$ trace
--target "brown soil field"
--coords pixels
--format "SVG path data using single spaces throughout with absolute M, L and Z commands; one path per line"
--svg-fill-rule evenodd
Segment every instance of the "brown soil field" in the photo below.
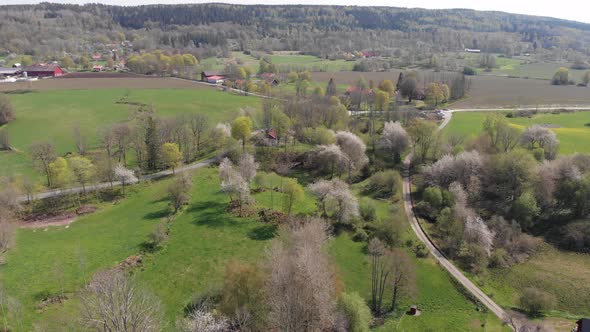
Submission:
M 114 89 L 118 88 L 129 89 L 176 89 L 199 88 L 213 88 L 203 84 L 179 79 L 142 76 L 138 76 L 131 74 L 88 73 L 76 73 L 57 78 L 44 79 L 32 82 L 27 82 L 5 83 L 0 84 L 0 91 L 31 90 L 41 91 L 46 90 L 93 89 Z
M 476 76 L 471 78 L 472 82 L 471 90 L 468 98 L 453 105 L 453 108 L 461 109 L 476 108 L 535 106 L 565 105 L 572 106 L 576 105 L 583 106 L 590 105 L 590 88 L 571 86 L 552 86 L 548 80 L 540 80 L 502 77 L 484 76 Z
M 553 86 L 546 80 L 542 80 L 488 76 L 474 76 L 469 78 L 471 82 L 471 88 L 468 98 L 454 104 L 453 108 L 457 109 L 507 107 L 565 105 L 572 106 L 576 105 L 585 106 L 590 105 L 590 88 L 571 86 Z M 326 82 L 333 78 L 336 84 L 353 84 L 362 76 L 366 81 L 373 80 L 375 83 L 389 78 L 395 85 L 400 71 L 395 71 L 388 72 L 311 72 L 312 79 L 319 82 Z M 435 73 L 431 71 L 419 71 L 420 75 L 425 76 L 445 75 L 443 73 Z

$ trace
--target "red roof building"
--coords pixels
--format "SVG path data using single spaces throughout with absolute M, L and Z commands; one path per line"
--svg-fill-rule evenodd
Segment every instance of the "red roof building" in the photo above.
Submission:
M 65 74 L 63 70 L 59 66 L 55 65 L 37 65 L 33 66 L 27 67 L 23 69 L 23 72 L 26 72 L 28 77 L 56 77 L 61 76 Z

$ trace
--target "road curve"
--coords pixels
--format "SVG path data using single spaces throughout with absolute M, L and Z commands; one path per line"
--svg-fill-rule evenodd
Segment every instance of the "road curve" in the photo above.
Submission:
M 404 161 L 403 184 L 403 197 L 404 207 L 412 229 L 416 234 L 420 241 L 426 245 L 429 251 L 439 263 L 443 267 L 474 296 L 501 320 L 503 320 L 507 317 L 507 313 L 463 274 L 453 263 L 449 261 L 441 251 L 437 248 L 424 231 L 421 226 L 413 211 L 413 204 L 411 196 L 410 165 L 411 156 L 407 156 Z

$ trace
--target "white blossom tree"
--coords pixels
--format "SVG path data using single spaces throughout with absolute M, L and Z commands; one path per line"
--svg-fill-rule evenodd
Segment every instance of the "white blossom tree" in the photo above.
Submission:
M 482 218 L 476 215 L 472 214 L 467 219 L 465 222 L 465 226 L 464 230 L 465 236 L 465 240 L 470 243 L 475 243 L 481 246 L 486 252 L 489 257 L 493 248 L 495 234 L 489 229 L 487 225 Z
M 123 194 L 125 194 L 125 187 L 127 184 L 131 184 L 136 182 L 139 180 L 138 179 L 135 175 L 135 174 L 132 170 L 128 169 L 121 164 L 120 164 L 115 167 L 114 173 L 116 178 L 121 182 L 123 190 Z
M 221 192 L 226 193 L 230 196 L 230 200 L 234 201 L 235 196 L 239 209 L 240 215 L 242 215 L 242 208 L 244 204 L 248 204 L 250 200 L 250 188 L 249 183 L 245 180 L 240 172 L 236 170 L 231 162 L 228 158 L 224 158 L 220 164 L 219 171 L 221 181 Z
M 190 314 L 187 318 L 182 320 L 179 325 L 182 332 L 224 332 L 229 330 L 229 325 L 228 320 L 224 317 L 220 316 L 216 316 L 212 313 L 201 308 L 199 308 Z
M 395 161 L 398 162 L 401 160 L 401 155 L 403 151 L 407 149 L 409 145 L 409 137 L 407 132 L 399 122 L 387 121 L 389 122 L 385 122 L 382 136 L 379 142 L 379 146 L 384 150 L 393 155 Z
M 534 125 L 527 127 L 521 136 L 521 143 L 529 149 L 540 148 L 544 150 L 546 158 L 550 159 L 554 159 L 557 153 L 559 142 L 557 138 L 555 133 L 549 129 L 540 125 Z
M 318 199 L 321 205 L 322 215 L 323 217 L 332 216 L 339 222 L 344 223 L 348 223 L 354 218 L 359 216 L 359 207 L 357 198 L 350 190 L 349 186 L 344 182 L 338 179 L 326 180 L 322 179 L 310 185 L 309 189 Z
M 319 168 L 323 169 L 325 173 L 326 172 L 330 173 L 330 176 L 333 177 L 336 172 L 340 174 L 344 171 L 349 164 L 349 159 L 347 155 L 340 149 L 340 147 L 334 144 L 330 145 L 319 145 L 315 153 L 315 162 Z
M 366 146 L 362 139 L 356 135 L 350 132 L 344 131 L 338 131 L 335 136 L 336 138 L 337 144 L 342 152 L 347 156 L 349 179 L 351 176 L 353 171 L 357 171 L 363 168 L 370 161 L 366 155 Z
M 238 164 L 240 173 L 243 179 L 249 183 L 251 183 L 255 176 L 260 165 L 257 163 L 252 155 L 248 153 L 244 153 L 240 158 Z

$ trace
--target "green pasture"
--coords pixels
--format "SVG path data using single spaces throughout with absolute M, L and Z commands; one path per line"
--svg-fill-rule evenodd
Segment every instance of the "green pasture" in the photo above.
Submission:
M 16 114 L 16 120 L 1 128 L 7 131 L 16 150 L 15 152 L 0 152 L 0 176 L 20 174 L 31 176 L 38 174 L 33 168 L 28 152 L 29 146 L 36 142 L 51 142 L 56 148 L 58 154 L 62 155 L 75 150 L 73 128 L 79 126 L 91 149 L 98 147 L 97 134 L 98 130 L 114 123 L 130 121 L 134 113 L 138 110 L 138 106 L 116 103 L 126 96 L 128 101 L 153 105 L 158 115 L 166 117 L 197 112 L 207 115 L 212 123 L 231 120 L 243 107 L 259 107 L 258 98 L 233 95 L 211 89 L 135 89 L 131 90 L 119 89 L 107 89 L 105 90 L 65 90 L 13 93 L 9 94 Z
M 590 120 L 590 112 L 572 112 L 559 114 L 545 113 L 538 114 L 528 118 L 507 118 L 510 124 L 517 128 L 522 129 L 534 124 L 549 125 L 556 134 L 560 142 L 559 152 L 564 154 L 581 153 L 590 153 Z M 466 137 L 479 135 L 483 131 L 482 126 L 485 119 L 489 112 L 454 112 L 451 121 L 443 131 L 445 135 L 457 135 Z

